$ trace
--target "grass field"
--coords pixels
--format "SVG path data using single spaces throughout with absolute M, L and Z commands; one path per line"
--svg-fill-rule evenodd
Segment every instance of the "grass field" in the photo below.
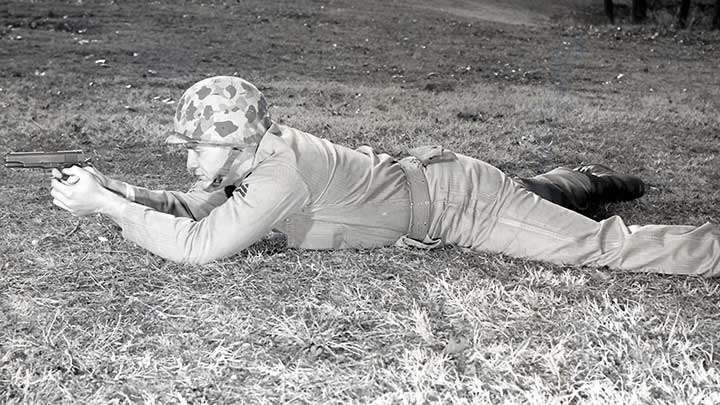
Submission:
M 0 170 L 0 403 L 14 403 L 678 403 L 707 404 L 720 403 L 720 284 L 714 280 L 557 266 L 449 247 L 428 252 L 393 248 L 328 252 L 290 250 L 276 234 L 238 255 L 200 267 L 167 262 L 123 240 L 111 222 L 101 217 L 75 218 L 52 206 L 47 172 Z M 675 30 L 667 10 L 655 12 L 646 26 L 608 26 L 602 18 L 602 1 L 377 1 L 323 0 L 218 2 L 62 1 L 0 2 L 0 152 L 83 148 L 104 173 L 141 186 L 183 190 L 190 185 L 182 154 L 161 144 L 183 89 L 209 75 L 236 74 L 257 84 L 272 103 L 276 120 L 350 146 L 368 145 L 400 156 L 407 147 L 433 142 L 483 159 L 512 174 L 529 175 L 563 165 L 599 162 L 642 176 L 651 187 L 641 201 L 610 206 L 603 215 L 619 214 L 629 223 L 699 224 L 719 221 L 720 191 L 720 33 L 708 31 L 709 19 L 694 9 L 689 30 Z

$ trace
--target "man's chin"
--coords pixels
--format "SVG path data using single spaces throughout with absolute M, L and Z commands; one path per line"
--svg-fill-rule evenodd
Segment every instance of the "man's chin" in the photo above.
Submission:
M 214 180 L 212 179 L 207 179 L 205 176 L 201 177 L 197 176 L 196 178 L 195 187 L 201 189 L 205 190 L 213 187 Z
M 195 187 L 197 189 L 201 189 L 210 192 L 218 189 L 223 186 L 227 185 L 227 178 L 223 177 L 217 177 L 210 179 L 204 176 L 196 176 L 196 180 Z

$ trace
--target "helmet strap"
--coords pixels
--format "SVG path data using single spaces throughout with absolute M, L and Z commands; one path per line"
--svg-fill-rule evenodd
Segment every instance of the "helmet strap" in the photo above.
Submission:
M 232 148 L 224 164 L 220 169 L 211 183 L 211 187 L 215 188 L 220 186 L 229 172 L 233 164 L 237 158 L 242 152 L 242 149 Z

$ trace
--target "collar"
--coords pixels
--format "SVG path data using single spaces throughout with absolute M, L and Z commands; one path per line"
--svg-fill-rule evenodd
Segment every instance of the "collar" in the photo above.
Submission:
M 295 165 L 297 162 L 297 158 L 289 143 L 289 139 L 293 130 L 292 128 L 286 126 L 273 123 L 263 136 L 258 145 L 253 162 L 253 168 L 272 156 L 282 155 L 287 158 L 292 160 Z

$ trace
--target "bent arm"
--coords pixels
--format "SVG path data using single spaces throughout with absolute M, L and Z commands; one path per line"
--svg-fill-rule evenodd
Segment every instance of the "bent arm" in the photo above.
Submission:
M 264 237 L 277 222 L 300 210 L 309 198 L 307 188 L 295 169 L 280 163 L 269 162 L 256 168 L 252 174 L 243 180 L 244 187 L 239 187 L 225 203 L 214 209 L 204 218 L 197 221 L 190 218 L 177 217 L 136 203 L 127 202 L 106 213 L 123 229 L 123 237 L 158 255 L 175 262 L 195 263 L 202 264 L 237 253 Z

